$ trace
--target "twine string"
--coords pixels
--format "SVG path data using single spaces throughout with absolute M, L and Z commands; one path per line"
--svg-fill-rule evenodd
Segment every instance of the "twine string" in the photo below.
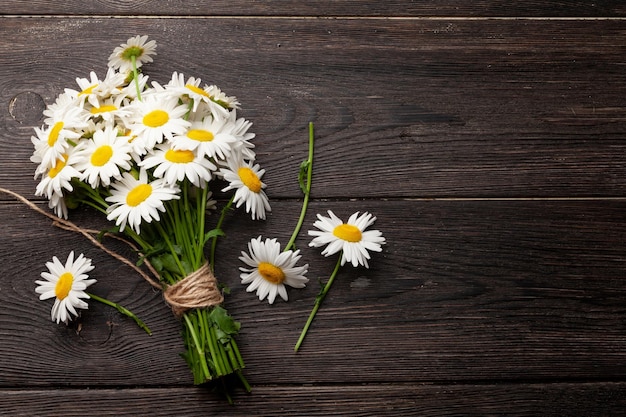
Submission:
M 170 305 L 175 316 L 180 318 L 185 311 L 195 308 L 212 307 L 221 304 L 224 299 L 222 294 L 218 286 L 217 280 L 212 272 L 208 262 L 175 284 L 168 286 L 163 293 L 166 302 Z
M 180 318 L 185 311 L 194 308 L 209 307 L 221 304 L 223 300 L 223 296 L 218 286 L 217 281 L 211 270 L 208 262 L 194 272 L 188 275 L 174 285 L 170 285 L 163 289 L 163 285 L 159 283 L 160 278 L 158 273 L 147 259 L 143 259 L 153 278 L 128 259 L 104 246 L 94 235 L 99 235 L 101 231 L 83 228 L 68 220 L 56 216 L 42 209 L 28 199 L 13 191 L 0 187 L 1 192 L 12 196 L 33 210 L 51 219 L 53 225 L 61 229 L 78 233 L 82 235 L 98 248 L 124 264 L 130 267 L 155 288 L 162 290 L 165 301 L 171 306 L 175 315 Z M 105 232 L 104 236 L 110 237 L 126 244 L 138 254 L 142 255 L 135 244 L 115 234 Z

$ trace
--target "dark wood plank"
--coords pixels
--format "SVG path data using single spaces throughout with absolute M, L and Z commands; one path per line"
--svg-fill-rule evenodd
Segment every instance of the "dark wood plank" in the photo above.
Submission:
M 575 384 L 560 383 L 555 384 L 481 385 L 432 385 L 392 384 L 380 386 L 298 386 L 294 387 L 268 386 L 255 387 L 252 395 L 235 395 L 235 406 L 227 405 L 205 390 L 172 388 L 152 389 L 101 389 L 79 390 L 72 389 L 19 391 L 0 390 L 0 411 L 13 416 L 105 416 L 137 416 L 149 412 L 151 416 L 181 416 L 218 415 L 239 416 L 264 415 L 298 417 L 329 416 L 424 416 L 436 415 L 455 416 L 582 416 L 586 417 L 620 415 L 626 406 L 626 398 L 623 394 L 626 389 L 625 383 L 597 383 Z
M 606 17 L 625 16 L 626 8 L 623 3 L 615 0 L 590 3 L 578 0 L 567 0 L 556 3 L 548 1 L 536 1 L 531 3 L 522 1 L 509 2 L 505 1 L 481 0 L 470 3 L 461 0 L 423 1 L 418 2 L 402 0 L 385 1 L 337 0 L 319 0 L 314 2 L 284 1 L 274 1 L 254 2 L 217 0 L 209 3 L 198 0 L 185 1 L 184 3 L 154 0 L 80 1 L 75 0 L 59 2 L 48 0 L 29 1 L 25 0 L 1 0 L 0 5 L 1 14 L 26 15 L 42 15 L 51 14 L 99 16 L 104 15 L 161 15 L 184 16 L 340 16 L 462 16 L 549 16 L 556 17 L 567 16 Z
M 305 262 L 310 263 L 310 285 L 304 290 L 290 290 L 290 302 L 262 303 L 239 284 L 237 257 L 250 238 L 260 235 L 286 240 L 299 208 L 298 202 L 274 202 L 274 211 L 266 223 L 235 218 L 227 224 L 227 238 L 220 243 L 216 273 L 233 291 L 226 301 L 227 308 L 243 325 L 239 344 L 248 366 L 245 373 L 254 385 L 282 384 L 443 383 L 498 381 L 622 381 L 626 375 L 624 252 L 626 229 L 623 220 L 625 201 L 345 201 L 313 203 L 304 229 L 309 229 L 315 214 L 330 208 L 343 217 L 357 210 L 369 210 L 378 216 L 376 227 L 383 231 L 389 242 L 382 254 L 375 255 L 370 270 L 346 268 L 339 276 L 298 355 L 292 349 L 319 290 L 318 279 L 326 280 L 335 260 L 322 257 L 317 249 L 307 247 L 308 237 L 299 238 Z M 180 349 L 179 326 L 157 293 L 132 272 L 79 237 L 50 227 L 49 221 L 13 203 L 0 204 L 0 224 L 6 225 L 0 237 L 0 300 L 1 304 L 0 387 L 70 386 L 132 386 L 189 385 L 192 379 L 179 356 Z M 97 265 L 95 292 L 118 301 L 137 312 L 155 332 L 151 338 L 111 309 L 96 304 L 82 316 L 80 328 L 59 326 L 49 321 L 49 305 L 37 300 L 33 284 L 52 255 L 63 256 L 74 248 L 93 258 Z M 94 222 L 89 212 L 73 216 L 83 226 Z
M 268 191 L 273 198 L 292 198 L 300 195 L 295 177 L 300 161 L 306 157 L 307 122 L 315 121 L 318 134 L 314 195 L 319 198 L 418 197 L 534 197 L 623 196 L 626 185 L 626 168 L 623 137 L 626 131 L 621 44 L 626 43 L 626 21 L 602 20 L 378 20 L 356 19 L 311 20 L 293 19 L 133 19 L 3 18 L 0 30 L 0 104 L 10 111 L 0 114 L 0 185 L 32 196 L 34 167 L 30 163 L 32 127 L 41 123 L 41 109 L 79 76 L 87 76 L 92 69 L 102 74 L 111 48 L 131 35 L 144 32 L 159 42 L 159 56 L 146 70 L 154 80 L 166 82 L 175 69 L 217 84 L 243 102 L 243 115 L 254 121 L 260 163 L 267 168 Z

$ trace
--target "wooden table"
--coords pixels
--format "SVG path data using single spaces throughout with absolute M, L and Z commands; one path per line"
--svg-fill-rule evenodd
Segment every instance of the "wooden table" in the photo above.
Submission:
M 145 34 L 158 42 L 158 56 L 145 68 L 151 79 L 166 83 L 174 70 L 215 84 L 242 101 L 242 115 L 252 121 L 256 147 L 273 210 L 265 223 L 232 216 L 220 245 L 216 273 L 232 290 L 224 304 L 243 326 L 238 339 L 252 393 L 236 390 L 233 407 L 206 387 L 195 387 L 181 353 L 180 324 L 162 299 L 141 277 L 76 234 L 54 228 L 49 220 L 8 196 L 0 196 L 0 415 L 129 416 L 263 415 L 267 416 L 550 415 L 608 416 L 626 413 L 626 153 L 626 9 L 620 1 L 572 2 L 421 1 L 215 2 L 2 0 L 0 6 L 0 184 L 46 207 L 34 194 L 31 134 L 43 121 L 43 107 L 91 70 L 103 76 L 111 49 L 135 34 Z M 309 267 L 307 288 L 289 291 L 290 302 L 262 303 L 240 283 L 237 258 L 250 238 L 261 235 L 287 241 L 303 202 L 297 181 L 298 166 L 307 154 L 307 123 L 315 123 L 316 139 L 312 200 L 298 244 Z M 330 209 L 344 218 L 356 211 L 372 211 L 388 242 L 381 254 L 374 254 L 370 269 L 346 267 L 340 272 L 299 353 L 292 349 L 323 281 L 336 261 L 307 246 L 315 215 Z M 154 330 L 151 337 L 114 310 L 96 302 L 69 327 L 49 321 L 49 303 L 38 301 L 34 283 L 52 256 L 65 257 L 70 250 L 82 251 L 96 263 L 94 291 L 132 309 Z M 80 209 L 70 218 L 84 227 L 107 225 L 92 211 Z

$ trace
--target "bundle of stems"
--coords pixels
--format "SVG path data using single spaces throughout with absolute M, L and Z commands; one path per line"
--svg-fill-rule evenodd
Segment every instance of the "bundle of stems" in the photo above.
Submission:
M 141 234 L 127 227 L 121 233 L 136 243 L 140 251 L 139 265 L 147 260 L 158 275 L 164 289 L 179 282 L 208 263 L 211 271 L 215 262 L 215 248 L 218 237 L 222 235 L 221 226 L 232 205 L 232 198 L 223 209 L 215 228 L 208 231 L 206 224 L 208 184 L 198 188 L 186 180 L 181 183 L 181 199 L 168 201 L 165 205 L 166 209 L 160 220 L 142 224 Z M 185 359 L 193 375 L 194 381 L 197 385 L 213 381 L 235 373 L 247 392 L 251 390 L 250 386 L 242 372 L 245 365 L 235 339 L 241 325 L 233 319 L 221 304 L 212 306 L 188 309 L 180 315 L 183 339 L 186 350 L 181 356 Z M 90 192 L 90 188 L 77 182 L 76 186 L 87 192 L 81 201 L 105 213 L 109 204 L 103 198 L 107 191 Z M 210 241 L 211 247 L 208 260 L 204 250 Z

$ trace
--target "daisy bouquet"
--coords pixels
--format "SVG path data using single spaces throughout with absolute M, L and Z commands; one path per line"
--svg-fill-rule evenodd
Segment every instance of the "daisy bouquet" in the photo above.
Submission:
M 80 205 L 89 206 L 103 214 L 113 224 L 108 232 L 124 238 L 139 254 L 138 266 L 144 264 L 158 279 L 157 283 L 176 316 L 181 319 L 186 350 L 183 355 L 193 374 L 195 383 L 199 384 L 231 374 L 237 374 L 248 390 L 248 385 L 241 372 L 244 363 L 234 338 L 240 327 L 221 305 L 223 300 L 222 289 L 213 274 L 216 241 L 226 214 L 231 208 L 244 206 L 253 219 L 264 219 L 270 208 L 262 179 L 264 172 L 255 161 L 250 122 L 237 116 L 238 100 L 225 94 L 216 86 L 203 84 L 201 80 L 175 72 L 166 84 L 150 83 L 140 68 L 156 54 L 156 43 L 138 35 L 116 48 L 110 56 L 106 75 L 100 79 L 93 71 L 88 78 L 77 78 L 77 88 L 66 88 L 44 112 L 44 126 L 34 129 L 32 162 L 36 163 L 35 178 L 39 180 L 35 195 L 47 197 L 50 208 L 61 218 L 67 219 L 70 210 Z M 218 179 L 224 192 L 233 192 L 214 229 L 209 230 L 205 221 L 208 210 L 215 206 L 210 189 Z

